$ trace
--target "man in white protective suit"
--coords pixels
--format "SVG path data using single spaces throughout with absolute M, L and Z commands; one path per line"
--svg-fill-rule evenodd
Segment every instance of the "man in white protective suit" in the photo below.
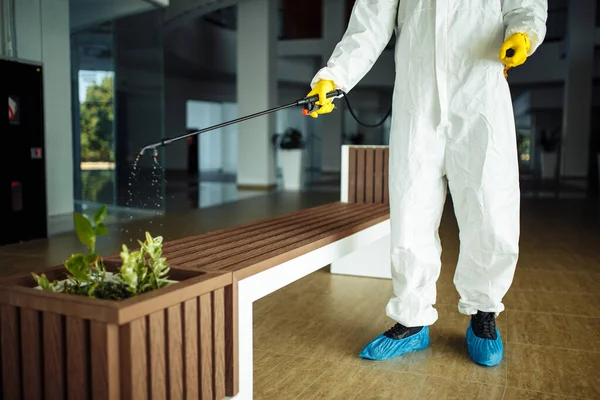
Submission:
M 430 343 L 428 326 L 436 323 L 436 283 L 441 269 L 441 246 L 438 230 L 449 185 L 460 232 L 460 253 L 454 281 L 460 295 L 459 312 L 472 316 L 466 335 L 469 354 L 476 363 L 488 366 L 498 365 L 503 357 L 502 341 L 494 320 L 504 309 L 502 301 L 513 280 L 519 249 L 520 192 L 516 135 L 511 97 L 505 71 L 522 64 L 542 43 L 546 33 L 547 0 L 356 0 L 347 30 L 325 67 L 318 72 L 312 82 L 310 95 L 319 94 L 318 110 L 309 115 L 313 117 L 331 112 L 335 105 L 324 94 L 338 88 L 348 93 L 370 70 L 398 27 L 395 54 L 396 72 L 390 140 L 389 188 L 391 228 L 391 259 L 394 294 L 386 308 L 387 315 L 397 323 L 365 347 L 360 356 L 371 360 L 383 360 L 426 348 Z

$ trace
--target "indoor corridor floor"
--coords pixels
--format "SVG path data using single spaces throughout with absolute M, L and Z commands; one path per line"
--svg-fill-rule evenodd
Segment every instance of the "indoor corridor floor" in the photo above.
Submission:
M 332 275 L 325 268 L 256 302 L 254 308 L 254 391 L 256 400 L 316 399 L 397 400 L 455 399 L 518 400 L 600 399 L 600 231 L 598 203 L 581 200 L 524 199 L 522 209 L 521 255 L 513 285 L 505 299 L 506 310 L 497 320 L 505 345 L 505 357 L 501 365 L 493 368 L 479 367 L 471 361 L 466 351 L 465 336 L 468 318 L 457 313 L 458 296 L 452 282 L 454 269 L 458 254 L 458 231 L 451 206 L 447 207 L 440 231 L 443 247 L 443 265 L 438 284 L 437 308 L 441 317 L 431 328 L 431 346 L 427 350 L 385 362 L 368 362 L 357 357 L 364 345 L 393 324 L 385 315 L 384 307 L 392 292 L 391 280 Z M 118 252 L 121 244 L 143 237 L 143 230 L 149 230 L 154 235 L 164 235 L 166 240 L 251 222 L 333 201 L 339 197 L 336 193 L 279 193 L 200 210 L 171 213 L 148 220 L 111 225 L 109 237 L 100 239 L 99 250 L 102 254 Z M 46 240 L 0 247 L 0 274 L 34 270 L 61 263 L 72 253 L 81 250 L 74 233 L 55 236 Z
M 382 362 L 362 360 L 358 356 L 365 344 L 394 324 L 385 314 L 385 306 L 392 292 L 391 280 L 332 275 L 323 269 L 256 302 L 254 308 L 254 391 L 256 400 L 283 400 L 287 399 L 318 400 L 367 399 L 412 400 L 440 399 L 525 400 L 600 399 L 600 233 L 595 212 L 584 208 L 581 201 L 523 201 L 521 256 L 512 288 L 504 299 L 506 310 L 497 320 L 505 346 L 505 358 L 499 367 L 487 368 L 475 365 L 468 356 L 464 337 L 470 319 L 457 312 L 458 295 L 453 284 L 453 276 L 458 255 L 458 233 L 451 207 L 446 210 L 440 233 L 443 245 L 443 265 L 438 284 L 437 308 L 440 319 L 431 328 L 431 345 L 427 350 Z

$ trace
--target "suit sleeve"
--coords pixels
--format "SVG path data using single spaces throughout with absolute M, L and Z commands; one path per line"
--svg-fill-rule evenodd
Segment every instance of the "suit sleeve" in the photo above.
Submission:
M 399 0 L 356 0 L 351 15 L 348 27 L 344 35 L 335 48 L 325 67 L 318 71 L 311 83 L 312 88 L 321 79 L 333 81 L 338 88 L 348 92 L 369 72 L 389 42 L 396 26 L 396 22 Z
M 502 0 L 502 10 L 505 26 L 505 39 L 516 33 L 524 33 L 529 37 L 531 44 L 528 56 L 534 53 L 544 40 L 546 33 L 546 27 L 548 3 L 547 0 Z

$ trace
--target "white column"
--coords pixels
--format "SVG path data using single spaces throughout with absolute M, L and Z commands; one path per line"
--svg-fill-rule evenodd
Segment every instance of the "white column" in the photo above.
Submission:
M 277 0 L 248 0 L 237 4 L 237 98 L 239 115 L 243 116 L 271 108 L 277 105 L 277 47 Z M 240 123 L 238 133 L 238 149 L 237 182 L 238 186 L 261 189 L 275 187 L 275 175 L 274 154 L 270 139 L 275 132 L 275 119 L 273 114 Z
M 15 26 L 18 58 L 43 62 L 44 103 L 47 191 L 47 208 L 49 216 L 71 213 L 73 209 L 73 183 L 72 116 L 71 97 L 69 0 L 19 0 L 14 2 L 15 8 Z
M 586 177 L 588 172 L 590 131 L 593 83 L 596 0 L 578 0 L 569 2 L 568 14 L 567 43 L 567 70 L 565 86 L 563 121 L 563 143 L 561 175 L 567 177 Z
M 335 100 L 336 108 L 332 113 L 326 115 L 320 116 L 322 137 L 322 163 L 321 168 L 323 172 L 340 172 L 342 138 L 344 127 L 344 107 L 345 103 L 343 99 Z M 324 66 L 339 41 L 342 37 L 346 29 L 346 9 L 344 0 L 328 0 L 322 2 L 323 10 L 323 33 L 322 64 Z

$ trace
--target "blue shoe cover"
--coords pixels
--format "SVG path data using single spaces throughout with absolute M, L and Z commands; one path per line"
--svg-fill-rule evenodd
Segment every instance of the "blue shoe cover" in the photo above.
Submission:
M 422 350 L 428 347 L 430 343 L 429 330 L 426 325 L 422 330 L 415 334 L 406 338 L 397 340 L 391 339 L 382 334 L 369 343 L 362 351 L 359 356 L 360 357 L 366 359 L 379 361 L 389 359 L 400 356 L 407 353 Z
M 479 338 L 474 333 L 470 324 L 467 330 L 466 334 L 468 350 L 470 356 L 475 363 L 485 366 L 493 366 L 497 365 L 502 361 L 503 355 L 503 345 L 499 330 L 496 328 L 497 337 L 495 340 Z

